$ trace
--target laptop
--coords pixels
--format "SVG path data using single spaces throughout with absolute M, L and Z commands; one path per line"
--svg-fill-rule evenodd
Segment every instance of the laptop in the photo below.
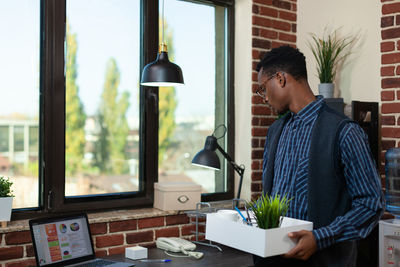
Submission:
M 114 267 L 135 266 L 131 263 L 119 262 L 97 258 L 96 259 L 87 216 L 87 214 L 80 214 L 56 217 L 35 219 L 29 221 L 30 228 L 37 266 L 110 266 Z

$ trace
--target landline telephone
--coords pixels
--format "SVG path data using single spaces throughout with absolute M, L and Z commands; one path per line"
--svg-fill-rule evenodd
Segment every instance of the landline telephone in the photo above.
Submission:
M 193 258 L 199 259 L 203 257 L 203 253 L 201 252 L 193 252 L 195 251 L 192 251 L 196 249 L 196 245 L 193 243 L 187 240 L 175 237 L 161 237 L 156 240 L 156 244 L 157 248 L 162 249 L 168 251 L 177 252 L 181 252 L 188 256 L 195 257 Z M 166 253 L 167 254 L 171 256 L 175 256 L 170 254 Z

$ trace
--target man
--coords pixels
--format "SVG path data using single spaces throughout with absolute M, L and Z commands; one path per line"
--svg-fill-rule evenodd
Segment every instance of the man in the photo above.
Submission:
M 365 238 L 374 227 L 382 214 L 384 203 L 379 177 L 371 155 L 366 134 L 355 122 L 329 108 L 321 96 L 315 97 L 307 81 L 305 57 L 299 50 L 288 46 L 284 46 L 273 49 L 265 55 L 257 67 L 260 89 L 257 93 L 279 114 L 285 114 L 269 128 L 265 144 L 263 162 L 263 193 L 270 195 L 286 195 L 292 199 L 286 216 L 314 222 L 314 231 L 302 231 L 290 233 L 289 237 L 297 240 L 297 245 L 285 255 L 267 258 L 254 257 L 256 266 L 332 266 L 343 267 L 356 265 L 357 248 L 355 240 Z

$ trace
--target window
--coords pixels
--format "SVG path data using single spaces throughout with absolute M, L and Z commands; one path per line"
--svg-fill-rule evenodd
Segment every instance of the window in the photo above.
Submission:
M 24 127 L 22 126 L 14 126 L 13 129 L 13 138 L 14 144 L 13 142 L 14 152 L 23 152 L 24 150 Z
M 203 147 L 206 136 L 211 134 L 216 126 L 222 124 L 229 125 L 227 137 L 218 141 L 232 156 L 233 129 L 232 94 L 232 50 L 233 0 L 215 0 L 189 1 L 165 0 L 165 11 L 170 59 L 182 67 L 187 86 L 176 88 L 139 87 L 141 71 L 145 64 L 155 59 L 158 49 L 158 23 L 159 5 L 157 0 L 72 0 L 46 1 L 19 0 L 2 2 L 1 14 L 20 14 L 9 10 L 21 8 L 21 2 L 27 5 L 26 11 L 32 18 L 22 13 L 17 23 L 25 25 L 24 31 L 32 41 L 29 52 L 26 45 L 22 49 L 33 58 L 31 68 L 21 75 L 33 77 L 30 81 L 26 81 L 17 96 L 8 99 L 7 112 L 0 109 L 0 172 L 5 168 L 9 177 L 16 170 L 30 177 L 29 189 L 23 184 L 15 191 L 17 200 L 24 190 L 34 191 L 35 196 L 28 196 L 29 200 L 20 200 L 15 208 L 25 208 L 14 212 L 17 218 L 31 217 L 38 213 L 144 206 L 151 206 L 153 199 L 153 183 L 158 180 L 170 180 L 176 174 L 200 183 L 205 187 L 203 200 L 220 199 L 233 197 L 233 182 L 226 164 L 223 171 L 207 173 L 194 168 L 190 165 L 191 157 Z M 209 51 L 200 59 L 193 59 L 193 48 Z M 192 40 L 184 36 L 184 30 L 191 30 L 195 33 Z M 6 114 L 23 114 L 12 121 Z M 12 43 L 25 43 L 17 35 Z M 19 87 L 15 79 L 6 86 Z M 9 57 L 9 64 L 14 64 L 15 57 Z M 173 102 L 166 101 L 172 91 Z M 21 110 L 16 109 L 14 102 L 19 102 Z M 173 114 L 171 118 L 162 117 L 167 113 Z M 183 138 L 190 131 L 191 138 Z M 29 105 L 20 100 L 26 98 Z M 6 30 L 14 34 L 15 29 Z M 10 45 L 10 49 L 21 49 Z M 164 130 L 169 133 L 163 138 Z M 168 127 L 167 121 L 173 121 Z M 210 180 L 203 181 L 204 176 Z M 30 7 L 36 4 L 36 9 Z
M 39 127 L 35 125 L 36 126 L 29 126 L 29 156 L 32 157 L 37 157 L 38 155 L 39 137 Z
M 39 151 L 38 132 L 40 107 L 39 103 L 40 51 L 40 0 L 20 0 L 10 1 L 0 0 L 0 34 L 7 37 L 2 39 L 0 54 L 0 71 L 2 75 L 0 89 L 0 176 L 7 176 L 14 183 L 13 188 L 15 196 L 13 203 L 13 208 L 35 208 L 39 206 L 39 174 L 38 170 L 39 161 L 38 154 L 31 154 L 30 150 Z M 36 136 L 36 142 L 29 142 Z
M 1 156 L 6 157 L 9 151 L 9 127 L 8 125 L 6 126 L 0 126 L 0 152 L 1 152 L 4 154 Z M 6 124 L 8 123 L 4 122 L 2 122 Z
M 225 167 L 220 172 L 192 165 L 191 161 L 196 153 L 203 148 L 207 136 L 212 134 L 215 128 L 222 124 L 227 125 L 227 112 L 226 108 L 228 87 L 226 79 L 227 61 L 226 51 L 228 47 L 226 31 L 228 9 L 224 7 L 176 0 L 165 0 L 165 13 L 164 38 L 168 47 L 169 58 L 179 65 L 184 72 L 185 86 L 159 89 L 159 181 L 192 181 L 202 185 L 203 193 L 209 194 L 229 192 L 227 176 Z M 218 140 L 221 147 L 227 149 L 226 138 Z M 219 161 L 224 162 L 222 156 Z M 160 15 L 162 10 L 160 6 Z
M 66 13 L 67 20 L 66 43 L 66 127 L 65 196 L 71 196 L 90 195 L 139 191 L 139 176 L 138 167 L 140 163 L 138 142 L 139 138 L 139 98 L 140 38 L 140 1 L 124 0 L 67 0 Z

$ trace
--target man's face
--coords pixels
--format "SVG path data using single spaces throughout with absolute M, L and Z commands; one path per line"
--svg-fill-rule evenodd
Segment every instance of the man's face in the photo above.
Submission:
M 281 72 L 278 72 L 272 75 L 268 75 L 263 73 L 263 69 L 261 69 L 258 74 L 258 81 L 260 88 L 258 94 L 264 98 L 264 101 L 274 109 L 278 114 L 286 112 L 288 109 L 288 97 L 287 90 L 282 85 L 286 83 L 285 73 Z

